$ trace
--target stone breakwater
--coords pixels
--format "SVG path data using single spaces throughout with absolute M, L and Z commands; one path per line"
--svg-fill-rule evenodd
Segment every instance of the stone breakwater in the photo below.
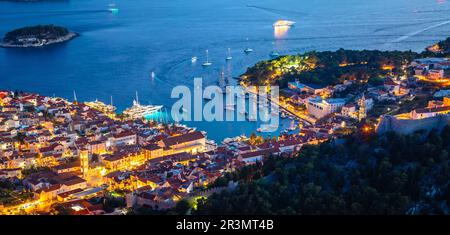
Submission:
M 71 32 L 66 35 L 62 37 L 52 40 L 47 41 L 39 40 L 38 39 L 38 43 L 32 43 L 24 44 L 20 45 L 11 43 L 3 43 L 5 42 L 0 43 L 0 47 L 9 48 L 21 48 L 40 47 L 47 46 L 53 44 L 62 43 L 71 40 L 76 37 L 80 35 L 79 34 L 75 32 Z

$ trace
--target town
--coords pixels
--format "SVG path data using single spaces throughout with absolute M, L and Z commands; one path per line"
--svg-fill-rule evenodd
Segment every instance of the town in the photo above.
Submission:
M 313 145 L 357 131 L 371 132 L 392 130 L 410 132 L 414 130 L 415 121 L 439 117 L 450 112 L 450 90 L 442 89 L 450 84 L 450 59 L 429 57 L 415 60 L 398 68 L 391 65 L 382 65 L 381 69 L 386 71 L 387 76 L 375 82 L 350 79 L 335 85 L 323 86 L 295 81 L 290 82 L 283 90 L 278 104 L 282 109 L 281 118 L 291 118 L 293 124 L 278 137 L 264 138 L 255 134 L 225 139 L 220 145 L 207 139 L 207 133 L 180 124 L 156 122 L 147 119 L 114 114 L 115 108 L 99 101 L 87 102 L 70 101 L 65 99 L 18 91 L 0 91 L 0 214 L 70 214 L 75 215 L 126 214 L 138 208 L 150 208 L 155 211 L 173 208 L 180 200 L 192 200 L 225 190 L 232 190 L 236 183 L 231 181 L 227 187 L 214 185 L 215 181 L 228 172 L 263 161 L 267 157 L 294 157 L 305 144 Z M 397 122 L 408 121 L 402 128 L 394 128 L 393 120 Z M 403 75 L 393 74 L 393 69 L 401 69 Z M 340 64 L 341 68 L 349 64 Z M 244 87 L 249 85 L 241 81 Z
M 208 140 L 205 133 L 182 125 L 158 123 L 142 119 L 127 119 L 113 114 L 111 107 L 98 101 L 85 103 L 21 92 L 1 91 L 0 96 L 1 111 L 0 116 L 0 154 L 1 202 L 0 211 L 4 214 L 123 214 L 130 208 L 146 206 L 155 209 L 172 208 L 179 200 L 215 192 L 221 188 L 208 188 L 217 178 L 240 167 L 261 161 L 263 157 L 270 155 L 290 156 L 306 143 L 314 143 L 325 140 L 327 136 L 310 133 L 300 136 L 282 136 L 277 139 L 264 140 L 260 137 L 241 137 L 228 139 L 220 147 Z

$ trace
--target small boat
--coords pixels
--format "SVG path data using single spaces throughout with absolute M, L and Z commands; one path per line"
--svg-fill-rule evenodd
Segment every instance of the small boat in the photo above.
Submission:
M 234 104 L 230 105 L 227 104 L 225 107 L 226 110 L 234 111 L 235 109 Z
M 252 50 L 254 49 L 249 48 L 247 48 L 243 51 L 248 54 L 254 51 Z
M 268 127 L 263 127 L 257 128 L 257 132 L 267 132 L 272 131 L 270 130 L 274 127 L 272 126 Z
M 278 52 L 274 51 L 272 51 L 270 55 L 271 58 L 273 59 L 279 57 L 280 55 Z
M 239 114 L 243 115 L 247 115 L 247 112 L 245 111 L 239 111 Z
M 232 60 L 231 51 L 230 47 L 229 49 L 228 47 L 228 53 L 226 59 L 227 60 Z
M 243 51 L 247 54 L 248 54 L 254 51 L 253 50 L 253 49 L 249 47 L 248 47 Z M 248 38 L 246 40 L 248 43 Z
M 154 79 L 156 75 L 155 74 L 153 70 L 150 75 L 152 80 L 153 79 Z
M 207 49 L 206 52 L 206 62 L 201 65 L 206 67 L 207 66 L 211 66 L 212 64 L 213 63 L 209 62 L 209 53 Z
M 197 57 L 195 56 L 191 58 L 191 62 L 194 63 L 198 62 L 197 61 Z
M 247 118 L 248 121 L 253 122 L 257 121 L 257 118 L 255 116 L 251 115 L 250 117 L 250 114 Z
M 289 128 L 287 128 L 287 130 L 292 131 L 296 130 L 297 128 L 297 126 L 296 126 L 294 121 L 292 121 Z
M 107 6 L 109 6 L 108 11 L 112 13 L 118 13 L 119 11 L 119 10 L 114 3 L 112 3 Z

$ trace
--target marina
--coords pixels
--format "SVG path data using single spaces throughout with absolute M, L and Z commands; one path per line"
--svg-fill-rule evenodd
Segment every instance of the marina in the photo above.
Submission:
M 225 65 L 226 77 L 238 77 L 249 67 L 261 60 L 270 57 L 272 51 L 282 55 L 299 53 L 311 50 L 335 50 L 340 48 L 353 49 L 407 50 L 420 51 L 445 37 L 449 24 L 432 28 L 393 45 L 389 42 L 427 27 L 427 21 L 438 21 L 446 16 L 444 11 L 431 14 L 413 13 L 413 10 L 431 8 L 427 2 L 415 0 L 406 5 L 395 2 L 375 1 L 373 11 L 357 21 L 348 20 L 370 12 L 361 9 L 362 2 L 346 4 L 347 14 L 341 14 L 343 7 L 318 6 L 310 2 L 292 2 L 292 7 L 307 12 L 314 8 L 318 14 L 305 14 L 289 11 L 290 6 L 280 6 L 280 2 L 272 0 L 249 7 L 240 1 L 233 0 L 220 3 L 219 7 L 204 0 L 187 3 L 180 0 L 157 2 L 140 0 L 115 2 L 119 13 L 115 14 L 108 10 L 112 1 L 77 1 L 66 5 L 44 0 L 36 4 L 16 4 L 6 1 L 0 1 L 0 11 L 2 15 L 1 34 L 28 24 L 31 16 L 35 22 L 49 22 L 69 27 L 82 35 L 62 46 L 53 46 L 28 53 L 23 50 L 0 49 L 0 88 L 36 92 L 44 95 L 71 98 L 73 90 L 77 90 L 80 101 L 108 101 L 112 94 L 117 113 L 121 113 L 133 103 L 133 98 L 129 95 L 138 90 L 141 99 L 170 109 L 174 101 L 170 96 L 173 87 L 183 85 L 193 88 L 192 78 L 203 77 L 206 85 L 216 85 L 222 69 Z M 185 124 L 208 132 L 208 136 L 219 142 L 227 137 L 244 134 L 248 136 L 258 128 L 258 121 L 242 122 L 186 122 Z M 278 39 L 274 32 L 273 24 L 280 19 L 296 22 L 287 34 Z M 208 59 L 211 65 L 205 67 L 205 50 L 209 50 Z M 281 121 L 288 127 L 290 119 L 281 117 Z M 254 49 L 249 54 L 244 52 L 245 48 Z M 232 59 L 227 61 L 229 47 Z M 393 10 L 399 7 L 405 10 L 399 12 Z M 234 85 L 236 81 L 230 78 L 230 85 Z M 151 72 L 155 72 L 155 78 L 151 79 Z M 334 15 L 331 25 L 329 15 Z M 169 21 L 167 14 L 173 16 Z M 198 11 L 199 6 L 205 10 Z M 22 72 L 27 67 L 27 73 Z M 275 133 L 281 134 L 281 129 Z

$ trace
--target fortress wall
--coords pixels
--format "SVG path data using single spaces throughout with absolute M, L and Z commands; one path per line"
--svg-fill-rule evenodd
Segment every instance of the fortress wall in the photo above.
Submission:
M 391 131 L 393 131 L 399 134 L 410 134 L 416 131 L 423 130 L 428 132 L 434 129 L 440 130 L 444 127 L 450 123 L 450 115 L 440 115 L 433 117 L 414 120 L 410 119 L 398 119 L 393 116 L 386 115 L 382 117 L 380 122 L 377 127 L 376 130 L 378 134 L 382 134 Z

